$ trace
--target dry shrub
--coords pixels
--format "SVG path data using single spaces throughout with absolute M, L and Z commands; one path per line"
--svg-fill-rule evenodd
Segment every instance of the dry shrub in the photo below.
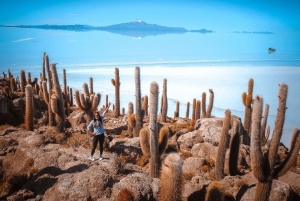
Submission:
M 196 122 L 196 120 L 191 120 L 190 122 L 190 126 L 194 127 Z
M 288 155 L 282 152 L 279 152 L 278 154 L 281 162 L 282 161 L 287 157 L 287 156 Z
M 115 200 L 118 201 L 134 201 L 134 195 L 132 191 L 126 188 L 122 189 L 118 195 L 117 199 Z
M 55 140 L 56 143 L 60 144 L 64 144 L 66 140 L 67 139 L 65 135 L 61 133 L 55 133 L 57 134 L 52 134 L 52 136 Z
M 195 173 L 183 173 L 183 181 L 190 181 L 195 175 Z
M 182 151 L 180 155 L 181 159 L 184 160 L 190 157 L 192 157 L 192 153 L 191 152 L 183 151 Z
M 147 164 L 149 163 L 149 159 L 144 155 L 143 155 L 137 159 L 136 164 L 137 165 L 143 167 Z
M 119 154 L 114 153 L 113 156 L 114 154 L 112 166 L 112 170 L 117 176 L 117 174 L 121 174 L 125 172 L 125 166 L 127 162 L 128 158 L 128 156 L 119 155 L 121 156 L 117 155 Z
M 206 164 L 210 166 L 210 167 L 214 167 L 215 165 L 215 161 L 210 157 L 206 157 L 205 160 Z
M 241 186 L 247 185 L 247 183 L 245 179 L 242 179 L 238 181 L 237 184 L 236 184 L 238 188 L 243 187 Z
M 4 125 L 0 125 L 0 130 L 4 130 L 10 127 L 10 125 L 6 124 Z
M 188 126 L 187 129 L 189 132 L 194 131 L 194 129 L 195 131 L 194 126 Z
M 201 167 L 201 171 L 205 173 L 212 171 L 211 170 L 211 169 L 208 165 L 204 165 Z
M 66 143 L 66 147 L 71 148 L 69 147 L 76 148 L 81 147 L 81 146 L 85 148 L 90 148 L 91 144 L 91 136 L 84 134 L 76 133 L 75 132 L 72 136 L 67 139 Z

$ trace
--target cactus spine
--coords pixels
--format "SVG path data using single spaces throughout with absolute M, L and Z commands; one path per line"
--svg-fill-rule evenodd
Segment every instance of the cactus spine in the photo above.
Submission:
M 115 90 L 115 116 L 117 119 L 120 115 L 120 91 L 119 87 L 120 89 L 119 74 L 119 69 L 117 68 L 115 68 L 115 79 L 111 79 L 113 86 L 114 84 Z
M 163 83 L 163 87 L 162 102 L 162 114 L 161 112 L 162 120 L 160 121 L 165 122 L 166 122 L 167 113 L 168 107 L 167 92 L 167 80 L 168 79 L 164 78 Z
M 233 123 L 233 131 L 230 142 L 230 146 L 229 163 L 229 172 L 231 176 L 234 176 L 238 174 L 238 161 L 240 142 L 240 131 L 239 133 L 240 127 L 240 122 L 236 120 Z
M 55 112 L 53 107 L 52 110 L 55 114 L 56 128 L 58 132 L 63 132 L 65 123 L 65 113 L 64 102 L 61 89 L 60 86 L 58 77 L 56 69 L 56 64 L 52 63 L 51 66 L 52 77 L 54 88 L 54 94 L 50 97 L 55 96 L 57 101 L 56 105 L 58 110 L 58 111 Z
M 159 199 L 161 201 L 181 201 L 182 199 L 181 193 L 182 189 L 181 190 L 182 182 L 182 162 L 178 154 L 176 153 L 170 153 L 165 159 L 162 165 L 161 175 L 160 180 L 161 178 L 161 185 Z
M 230 128 L 231 111 L 228 108 L 225 112 L 225 116 L 223 120 L 223 126 L 222 124 L 221 134 L 219 142 L 216 160 L 215 173 L 216 171 L 216 179 L 220 181 L 221 180 L 223 179 L 224 175 L 224 166 L 226 150 L 227 146 L 228 136 L 228 132 Z
M 142 129 L 143 119 L 142 111 L 141 100 L 141 96 L 140 79 L 140 68 L 137 66 L 135 69 L 135 80 L 136 94 L 136 98 L 135 113 L 136 111 L 135 120 L 135 130 L 134 137 L 136 137 L 138 136 L 141 129 Z
M 251 148 L 250 146 L 251 166 L 253 171 L 253 175 L 258 179 L 258 182 L 256 188 L 255 200 L 262 200 L 266 201 L 269 200 L 269 195 L 271 191 L 272 183 L 273 179 L 283 175 L 291 168 L 297 159 L 298 154 L 300 147 L 300 136 L 299 138 L 300 129 L 298 128 L 295 129 L 292 137 L 290 151 L 287 156 L 282 163 L 275 167 L 278 149 L 282 133 L 285 116 L 288 87 L 285 83 L 280 85 L 278 99 L 279 102 L 277 112 L 275 123 L 275 127 L 269 148 L 268 153 L 267 151 L 264 155 L 261 148 L 261 120 L 262 114 L 263 100 L 260 96 L 255 97 L 253 105 L 253 111 L 251 123 Z
M 158 90 L 159 88 L 157 83 L 156 82 L 152 82 L 151 84 L 150 91 L 150 137 L 150 150 L 151 154 L 150 161 L 150 173 L 151 177 L 156 178 L 160 177 L 159 176 L 160 163 L 159 152 L 158 142 L 157 121 L 158 101 Z
M 190 102 L 187 102 L 186 115 L 186 120 L 190 119 L 189 118 Z
M 25 91 L 26 107 L 25 114 L 25 118 L 26 130 L 31 131 L 33 131 L 33 125 L 34 107 L 33 96 L 32 87 L 29 83 L 28 85 L 26 85 Z

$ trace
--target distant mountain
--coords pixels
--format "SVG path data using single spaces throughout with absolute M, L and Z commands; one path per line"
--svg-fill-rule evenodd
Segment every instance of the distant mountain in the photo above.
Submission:
M 236 31 L 231 33 L 235 33 L 250 34 L 275 34 L 272 32 L 267 31 L 259 32 L 256 31 L 252 32 L 246 31 L 238 32 L 240 31 Z
M 152 35 L 153 36 L 163 34 L 182 34 L 188 32 L 207 33 L 211 33 L 214 31 L 204 29 L 198 30 L 192 30 L 190 31 L 180 27 L 168 27 L 155 24 L 149 24 L 140 20 L 135 20 L 131 22 L 112 25 L 106 26 L 93 26 L 76 24 L 74 25 L 31 25 L 0 25 L 0 27 L 8 27 L 29 28 L 33 28 L 51 30 L 56 30 L 79 31 L 94 31 L 96 30 L 101 31 L 105 31 L 118 34 L 129 36 L 136 38 L 140 38 Z

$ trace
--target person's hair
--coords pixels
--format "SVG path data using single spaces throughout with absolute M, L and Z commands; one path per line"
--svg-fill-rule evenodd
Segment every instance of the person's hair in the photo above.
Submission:
M 100 114 L 98 113 L 100 112 L 95 112 L 94 115 L 93 119 L 94 119 L 93 127 L 96 127 L 97 125 L 100 126 L 103 124 L 103 120 Z M 99 122 L 95 117 L 96 113 L 99 117 Z

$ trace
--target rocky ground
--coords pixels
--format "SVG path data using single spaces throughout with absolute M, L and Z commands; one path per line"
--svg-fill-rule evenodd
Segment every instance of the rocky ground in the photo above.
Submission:
M 105 119 L 106 137 L 105 145 L 104 160 L 88 161 L 91 148 L 91 137 L 86 130 L 86 124 L 83 112 L 73 106 L 71 115 L 67 118 L 66 129 L 63 134 L 56 132 L 55 128 L 46 125 L 45 120 L 47 107 L 40 98 L 36 97 L 34 102 L 36 107 L 34 131 L 25 131 L 21 116 L 17 121 L 15 117 L 24 113 L 24 98 L 23 94 L 18 94 L 13 98 L 9 97 L 0 90 L 1 115 L 0 138 L 0 200 L 95 200 L 112 201 L 120 199 L 120 192 L 124 189 L 128 189 L 134 194 L 134 200 L 159 200 L 160 191 L 162 182 L 160 178 L 152 178 L 149 174 L 148 159 L 143 156 L 140 145 L 139 137 L 132 137 L 126 128 L 128 124 L 126 114 L 114 119 L 114 111 L 109 111 Z M 183 182 L 181 188 L 182 200 L 190 201 L 195 200 L 204 200 L 208 185 L 215 180 L 214 175 L 215 164 L 223 118 L 214 117 L 201 119 L 193 123 L 183 118 L 169 118 L 164 125 L 168 126 L 170 131 L 167 149 L 161 157 L 162 162 L 167 155 L 174 152 L 178 153 L 182 161 L 182 174 Z M 238 164 L 239 172 L 236 176 L 230 176 L 228 172 L 228 149 L 226 154 L 225 175 L 220 183 L 225 193 L 225 200 L 237 200 L 246 201 L 253 200 L 257 181 L 251 171 L 249 146 L 242 143 L 239 150 L 239 160 Z M 279 201 L 299 200 L 300 187 L 299 162 L 298 156 L 298 165 L 277 180 L 273 180 L 273 184 L 270 199 Z M 278 156 L 285 155 L 289 152 L 283 144 L 279 149 Z M 144 127 L 148 124 L 149 120 L 147 115 L 144 119 Z M 232 115 L 232 120 L 240 118 Z M 98 149 L 94 156 L 99 157 Z M 241 132 L 240 139 L 245 138 Z

